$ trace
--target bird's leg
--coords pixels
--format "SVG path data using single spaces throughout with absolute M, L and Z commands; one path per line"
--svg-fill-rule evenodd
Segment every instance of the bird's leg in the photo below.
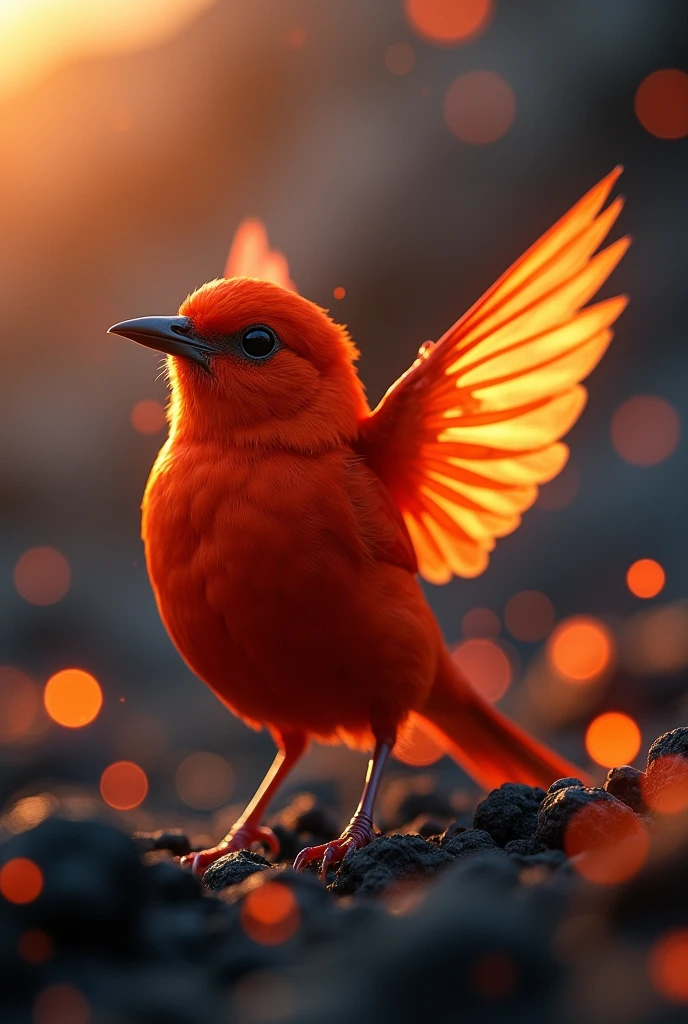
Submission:
M 274 794 L 288 773 L 304 753 L 307 743 L 306 735 L 299 732 L 282 734 L 280 749 L 258 790 L 244 812 L 221 842 L 213 848 L 189 854 L 181 859 L 182 866 L 190 866 L 193 872 L 202 875 L 209 865 L 227 853 L 244 849 L 249 849 L 254 842 L 260 842 L 267 846 L 272 854 L 276 854 L 279 849 L 279 844 L 272 830 L 260 824 L 263 815 Z
M 389 737 L 384 740 L 377 740 L 372 759 L 369 761 L 363 793 L 357 809 L 351 820 L 339 838 L 329 843 L 304 849 L 298 855 L 294 863 L 294 869 L 299 872 L 309 863 L 316 860 L 322 860 L 319 876 L 325 881 L 330 865 L 341 861 L 350 853 L 367 845 L 374 840 L 376 835 L 373 826 L 374 807 L 385 765 L 395 743 L 395 737 Z

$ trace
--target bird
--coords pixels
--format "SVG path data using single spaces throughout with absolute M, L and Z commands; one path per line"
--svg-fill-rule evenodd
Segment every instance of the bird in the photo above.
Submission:
M 318 867 L 322 878 L 352 852 L 373 841 L 375 802 L 386 763 L 400 736 L 415 726 L 434 738 L 480 786 L 490 789 L 509 781 L 547 788 L 557 778 L 575 776 L 589 783 L 586 774 L 520 728 L 476 692 L 453 661 L 418 577 L 435 584 L 480 575 L 498 539 L 514 531 L 542 485 L 563 470 L 569 451 L 561 439 L 580 416 L 588 395 L 581 382 L 598 363 L 612 339 L 612 325 L 629 301 L 623 295 L 588 304 L 631 244 L 628 235 L 599 250 L 624 205 L 622 196 L 605 205 L 622 169 L 616 167 L 537 240 L 437 342 L 423 342 L 413 363 L 372 410 L 355 366 L 358 352 L 346 328 L 295 290 L 285 258 L 270 249 L 260 221 L 247 222 L 236 236 L 224 276 L 190 293 L 175 315 L 141 317 L 112 325 L 108 331 L 167 355 L 169 434 L 152 468 L 142 502 L 142 532 L 148 572 L 161 617 L 182 658 L 229 710 L 253 728 L 268 728 L 278 749 L 275 759 L 251 802 L 222 841 L 181 861 L 199 875 L 225 854 L 260 844 L 276 854 L 277 840 L 263 820 L 275 792 L 312 742 L 345 744 L 372 753 L 359 806 L 337 840 L 300 851 L 294 868 Z

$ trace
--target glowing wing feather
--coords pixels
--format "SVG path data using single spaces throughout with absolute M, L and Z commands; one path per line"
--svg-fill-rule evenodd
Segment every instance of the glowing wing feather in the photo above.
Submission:
M 447 582 L 452 576 L 473 577 L 484 571 L 496 539 L 518 528 L 522 512 L 534 503 L 539 485 L 557 476 L 568 458 L 568 448 L 558 441 L 579 418 L 588 394 L 580 384 L 600 360 L 612 338 L 611 326 L 628 302 L 621 296 L 584 308 L 618 263 L 631 241 L 625 237 L 595 255 L 623 207 L 620 197 L 600 212 L 622 168 L 617 168 L 595 187 L 527 251 L 435 345 L 424 345 L 412 367 L 389 391 L 375 411 L 361 424 L 361 449 L 398 504 L 412 540 L 423 577 L 435 583 Z
M 268 235 L 263 222 L 256 218 L 246 218 L 241 222 L 235 234 L 225 266 L 224 277 L 250 277 L 272 282 L 292 291 L 297 291 L 296 285 L 290 278 L 287 260 L 281 252 L 270 249 Z

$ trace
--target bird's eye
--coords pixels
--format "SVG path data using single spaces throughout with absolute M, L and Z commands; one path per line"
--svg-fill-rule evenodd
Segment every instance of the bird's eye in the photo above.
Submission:
M 246 355 L 255 360 L 261 360 L 267 358 L 276 350 L 278 342 L 277 337 L 271 329 L 264 327 L 253 327 L 246 330 L 241 339 L 241 346 L 242 350 Z

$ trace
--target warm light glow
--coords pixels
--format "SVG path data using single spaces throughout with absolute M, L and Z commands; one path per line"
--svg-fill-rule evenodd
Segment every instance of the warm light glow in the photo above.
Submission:
M 560 675 L 569 681 L 587 683 L 599 678 L 611 665 L 614 652 L 612 637 L 607 628 L 599 621 L 589 617 L 577 616 L 565 620 L 558 625 L 551 635 L 548 642 L 548 656 L 551 664 Z
M 632 763 L 640 750 L 641 742 L 640 730 L 634 720 L 625 714 L 617 712 L 606 712 L 596 717 L 589 726 L 586 733 L 586 749 L 591 758 L 602 766 L 609 768 Z
M 33 1004 L 33 1024 L 91 1024 L 92 1016 L 90 1007 L 86 999 L 78 989 L 66 984 L 53 984 L 42 990 L 36 998 Z
M 65 596 L 70 587 L 71 575 L 69 564 L 63 555 L 52 547 L 37 547 L 27 550 L 17 561 L 14 571 L 14 584 L 19 594 L 30 603 L 38 605 L 49 605 L 55 603 Z
M 461 642 L 452 653 L 453 660 L 461 672 L 476 691 L 491 703 L 498 701 L 507 691 L 511 682 L 512 672 L 510 661 L 503 649 L 492 640 L 475 638 Z
M 0 868 L 0 895 L 10 902 L 16 904 L 28 904 L 37 898 L 43 887 L 43 876 L 41 870 L 32 860 L 22 857 L 17 857 L 10 860 Z
M 628 570 L 626 580 L 630 591 L 636 596 L 642 598 L 652 598 L 661 592 L 665 583 L 665 572 L 659 563 L 651 559 L 642 559 L 633 563 Z
M 14 92 L 50 74 L 57 68 L 88 55 L 105 55 L 138 50 L 172 37 L 203 10 L 211 6 L 216 0 L 148 0 L 143 4 L 138 0 L 6 0 L 0 0 L 0 94 Z
M 648 807 L 657 814 L 670 815 L 678 814 L 688 809 L 688 759 L 678 755 L 666 755 L 656 759 L 648 769 L 642 783 L 643 798 Z
M 497 637 L 500 632 L 500 621 L 498 617 L 492 610 L 486 608 L 478 607 L 471 610 L 464 615 L 461 624 L 461 631 L 463 636 L 467 638 L 483 637 Z
M 176 790 L 181 800 L 189 806 L 198 810 L 213 810 L 227 803 L 234 789 L 234 774 L 230 765 L 225 759 L 213 753 L 205 752 L 197 752 L 184 759 L 177 769 L 175 777 Z
M 555 610 L 549 598 L 539 591 L 529 590 L 517 593 L 508 602 L 505 611 L 505 623 L 510 633 L 519 640 L 534 642 L 542 639 L 550 633 L 555 624 Z
M 663 998 L 675 1003 L 688 1003 L 688 929 L 678 929 L 668 933 L 659 939 L 650 950 L 647 968 L 652 985 Z
M 18 670 L 8 666 L 0 666 L 0 741 L 15 739 L 29 732 L 34 723 L 40 707 L 40 691 L 28 676 Z
M 671 455 L 677 446 L 680 430 L 678 415 L 672 406 L 664 399 L 654 396 L 636 396 L 623 403 L 614 415 L 611 427 L 611 437 L 613 445 L 619 455 L 628 462 L 640 466 L 649 466 L 662 462 Z
M 161 402 L 154 399 L 145 399 L 136 403 L 131 412 L 131 424 L 140 433 L 148 435 L 157 433 L 162 430 L 166 423 L 165 409 Z
M 148 780 L 146 774 L 140 766 L 130 761 L 118 761 L 108 766 L 102 774 L 100 782 L 100 791 L 104 801 L 112 808 L 122 811 L 132 810 L 140 805 L 146 797 L 148 790 Z
M 664 672 L 675 672 L 688 665 L 688 605 L 684 602 L 677 602 L 672 604 L 639 613 L 631 618 L 627 626 L 625 660 L 631 671 L 643 673 Z
M 651 134 L 663 139 L 677 139 L 688 135 L 688 73 L 677 69 L 663 69 L 654 72 L 646 77 L 640 84 L 635 97 L 635 112 L 642 126 Z
M 102 706 L 103 698 L 100 685 L 92 675 L 80 669 L 72 668 L 62 670 L 51 677 L 46 684 L 44 694 L 44 706 L 49 716 L 57 723 L 68 728 L 78 728 L 90 724 L 97 716 Z
M 405 9 L 407 18 L 411 26 L 420 36 L 437 45 L 450 46 L 471 40 L 486 28 L 491 18 L 492 8 L 491 0 L 405 0 Z
M 297 930 L 300 920 L 300 910 L 296 899 L 290 888 L 279 882 L 265 882 L 249 892 L 244 899 L 241 908 L 241 921 L 245 932 L 254 942 L 266 945 L 277 945 L 289 939 Z
M 647 858 L 649 843 L 647 832 L 641 820 L 632 814 L 623 814 L 616 817 L 609 813 L 609 808 L 593 802 L 584 805 L 574 814 L 566 830 L 564 844 L 565 850 L 577 872 L 589 881 L 602 885 L 619 884 L 634 876 L 643 866 Z
M 54 952 L 54 943 L 48 934 L 38 928 L 24 930 L 20 936 L 18 943 L 18 953 L 24 961 L 35 966 L 44 963 L 51 958 Z
M 404 75 L 411 71 L 415 64 L 416 59 L 414 50 L 409 44 L 402 42 L 398 42 L 387 47 L 384 59 L 385 65 L 390 72 L 399 76 Z
M 333 291 L 333 295 L 335 299 L 340 300 L 344 298 L 346 294 L 346 289 L 340 286 L 336 286 Z
M 296 26 L 287 30 L 285 37 L 285 42 L 288 48 L 296 50 L 302 48 L 305 44 L 307 40 L 307 34 L 306 29 L 300 26 Z
M 567 465 L 560 475 L 553 480 L 547 483 L 541 488 L 537 501 L 537 506 L 548 511 L 558 511 L 570 505 L 576 497 L 580 488 L 581 478 L 580 471 L 573 466 Z
M 421 724 L 413 718 L 401 732 L 394 748 L 394 756 L 399 760 L 409 765 L 419 767 L 426 766 L 437 762 L 444 755 L 445 750 Z
M 444 112 L 445 120 L 451 132 L 464 142 L 476 145 L 492 143 L 504 135 L 514 120 L 516 107 L 514 95 L 508 84 L 496 73 L 489 71 L 472 71 L 459 76 L 448 89 L 444 101 Z
M 2 819 L 2 826 L 15 834 L 19 834 L 37 826 L 54 812 L 59 804 L 57 799 L 52 793 L 44 793 L 22 798 L 18 800 L 7 814 Z

